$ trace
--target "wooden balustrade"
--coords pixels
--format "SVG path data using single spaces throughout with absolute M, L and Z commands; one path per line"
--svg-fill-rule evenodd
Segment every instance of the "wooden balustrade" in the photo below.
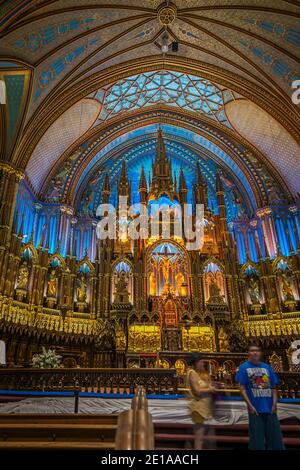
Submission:
M 151 393 L 158 394 L 177 394 L 177 377 L 175 369 L 120 369 L 116 368 L 108 369 L 90 369 L 83 368 L 73 369 L 62 368 L 54 369 L 39 369 L 5 368 L 0 370 L 0 389 L 4 390 L 53 391 L 75 390 L 102 393 L 121 394 L 135 393 L 138 386 L 143 386 L 147 394 Z
M 279 393 L 281 398 L 300 398 L 300 372 L 279 372 L 278 374 L 280 381 L 279 389 Z
M 0 371 L 0 390 L 33 391 L 64 391 L 73 390 L 91 392 L 117 394 L 134 394 L 138 386 L 143 386 L 147 394 L 177 394 L 183 378 L 178 377 L 175 369 L 155 369 L 151 368 L 147 369 L 143 368 L 129 369 L 108 368 L 102 369 L 82 368 L 70 369 L 64 368 L 50 369 L 1 368 Z M 278 372 L 280 380 L 279 391 L 281 398 L 300 398 L 300 372 Z M 235 388 L 234 378 L 231 385 L 227 388 Z

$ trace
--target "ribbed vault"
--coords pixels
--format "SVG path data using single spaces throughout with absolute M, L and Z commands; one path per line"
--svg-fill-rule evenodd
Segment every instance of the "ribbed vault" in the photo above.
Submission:
M 2 7 L 0 18 L 1 58 L 8 68 L 10 63 L 23 63 L 34 72 L 18 138 L 12 152 L 4 156 L 16 167 L 24 170 L 36 196 L 47 198 L 50 183 L 60 174 L 65 161 L 76 151 L 73 164 L 69 165 L 66 183 L 63 189 L 61 202 L 74 202 L 85 180 L 84 170 L 93 171 L 92 159 L 108 142 L 125 135 L 133 121 L 139 120 L 139 129 L 158 121 L 157 114 L 165 111 L 174 113 L 176 107 L 179 115 L 202 122 L 201 132 L 208 132 L 211 145 L 220 146 L 224 152 L 228 150 L 249 183 L 256 205 L 260 207 L 270 202 L 270 193 L 277 192 L 282 201 L 295 199 L 299 188 L 294 176 L 293 167 L 297 158 L 300 139 L 300 109 L 291 103 L 292 83 L 299 78 L 300 32 L 299 28 L 300 6 L 296 1 L 277 0 L 276 5 L 271 0 L 229 0 L 223 1 L 209 0 L 205 2 L 178 0 L 164 2 L 160 0 L 145 0 L 142 5 L 136 0 L 89 1 L 61 0 L 54 2 L 46 0 L 36 4 L 30 1 L 13 0 Z M 268 144 L 260 144 L 249 123 L 242 128 L 238 127 L 232 108 L 236 109 L 241 98 L 246 99 L 260 110 L 261 115 L 268 116 L 283 129 L 283 139 L 293 136 L 292 148 L 284 164 L 280 159 L 281 150 L 276 149 L 270 134 Z M 87 118 L 79 111 L 73 116 L 87 97 L 97 111 L 86 111 Z M 167 6 L 174 12 L 167 20 L 163 10 Z M 171 45 L 175 40 L 179 45 L 178 51 L 173 50 Z M 143 124 L 141 114 L 148 112 L 147 119 Z M 169 49 L 163 55 L 161 49 L 163 44 Z M 98 142 L 97 132 L 101 133 L 102 143 Z M 76 168 L 77 161 L 82 162 L 81 169 Z
M 57 175 L 63 175 L 65 179 L 58 199 L 64 203 L 73 204 L 77 196 L 78 190 L 82 189 L 87 176 L 92 177 L 96 167 L 103 166 L 113 153 L 121 159 L 123 154 L 131 145 L 135 138 L 148 138 L 148 132 L 153 133 L 153 124 L 165 123 L 170 125 L 170 132 L 175 140 L 183 140 L 187 146 L 193 148 L 198 156 L 211 154 L 209 158 L 215 159 L 217 165 L 227 166 L 229 172 L 242 175 L 241 184 L 247 187 L 246 192 L 253 195 L 252 208 L 264 206 L 268 201 L 268 185 L 271 181 L 278 187 L 283 199 L 288 196 L 289 192 L 280 176 L 266 158 L 247 143 L 247 141 L 240 138 L 234 132 L 219 125 L 209 125 L 209 120 L 195 119 L 197 117 L 163 109 L 163 111 L 155 110 L 150 110 L 146 113 L 139 112 L 125 119 L 120 118 L 113 126 L 99 126 L 91 130 L 89 135 L 82 139 L 67 152 L 53 169 L 43 186 L 42 191 L 43 197 L 47 199 L 52 192 L 53 183 Z

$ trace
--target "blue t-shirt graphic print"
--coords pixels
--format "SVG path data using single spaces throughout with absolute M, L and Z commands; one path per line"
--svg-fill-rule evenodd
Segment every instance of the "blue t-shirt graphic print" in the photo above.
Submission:
M 272 390 L 279 382 L 277 375 L 273 371 L 272 367 L 265 363 L 254 364 L 248 361 L 241 365 L 236 375 L 236 381 L 245 387 L 248 396 L 251 403 L 259 413 L 271 413 L 273 404 Z

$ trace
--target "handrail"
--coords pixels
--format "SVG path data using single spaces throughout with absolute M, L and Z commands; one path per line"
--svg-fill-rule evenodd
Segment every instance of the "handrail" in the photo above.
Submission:
M 144 388 L 139 386 L 136 394 L 132 401 L 130 410 L 121 413 L 118 418 L 117 433 L 116 432 L 115 448 L 118 450 L 154 450 L 154 428 L 151 415 L 148 410 L 148 402 Z
M 147 394 L 177 394 L 177 377 L 175 369 L 117 368 L 75 368 L 71 369 L 65 368 L 48 369 L 20 368 L 4 368 L 0 370 L 0 390 L 64 391 L 67 390 L 93 391 L 98 393 L 123 394 L 133 394 L 137 386 L 142 385 L 145 389 Z

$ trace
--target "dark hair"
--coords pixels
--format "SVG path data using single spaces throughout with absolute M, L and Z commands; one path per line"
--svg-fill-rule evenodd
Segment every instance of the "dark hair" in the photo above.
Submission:
M 261 352 L 261 346 L 255 343 L 251 343 L 253 344 L 249 344 L 248 349 L 249 352 L 251 350 L 249 349 L 255 348 L 259 349 Z
M 203 355 L 200 353 L 193 353 L 189 361 L 189 365 L 191 366 L 195 366 L 195 364 L 199 361 L 203 359 Z

